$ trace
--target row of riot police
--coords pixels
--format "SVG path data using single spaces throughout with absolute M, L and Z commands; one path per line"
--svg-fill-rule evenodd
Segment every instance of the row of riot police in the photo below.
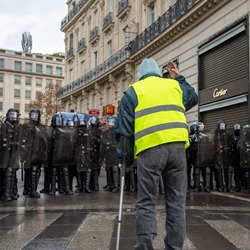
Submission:
M 203 183 L 203 188 L 204 192 L 210 192 L 213 188 L 213 181 L 215 178 L 216 190 L 220 192 L 226 191 L 229 192 L 233 192 L 233 179 L 235 184 L 235 191 L 240 192 L 243 187 L 246 193 L 250 193 L 250 126 L 245 124 L 242 128 L 240 124 L 235 124 L 233 129 L 228 129 L 224 120 L 218 121 L 216 130 L 205 130 L 205 125 L 201 122 L 199 122 L 190 126 L 190 135 L 189 133 L 190 146 L 187 150 L 187 162 L 188 190 L 191 186 L 191 171 L 193 167 L 193 191 L 196 192 L 201 191 L 200 179 L 202 175 Z

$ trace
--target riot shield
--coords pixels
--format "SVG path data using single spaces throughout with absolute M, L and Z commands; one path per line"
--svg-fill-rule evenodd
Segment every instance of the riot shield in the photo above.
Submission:
M 92 149 L 90 146 L 90 140 L 89 135 L 87 129 L 88 128 L 84 126 L 80 127 L 79 125 L 78 130 L 78 134 L 76 148 L 76 168 L 78 172 L 86 171 L 87 170 L 87 166 L 91 163 L 89 162 L 90 156 L 90 152 Z
M 92 170 L 99 170 L 100 168 L 100 140 L 101 132 L 99 128 L 97 127 L 88 126 L 89 135 L 89 139 L 90 137 L 89 144 L 89 148 L 92 149 L 88 151 L 88 153 L 90 156 L 90 165 L 89 165 Z
M 246 127 L 246 128 L 241 129 L 240 138 L 240 164 L 242 168 L 250 168 L 250 127 Z
M 18 124 L 12 125 L 6 122 L 2 124 L 1 129 L 1 144 L 0 151 L 1 149 L 0 156 L 0 168 L 5 168 L 10 167 L 15 168 L 19 168 L 19 164 L 20 146 L 20 136 L 21 132 L 20 125 Z
M 106 125 L 106 126 L 101 127 L 101 142 L 100 159 L 103 161 L 105 158 L 105 163 L 108 167 L 109 166 L 117 165 L 118 160 L 117 157 L 117 153 L 116 149 L 117 147 L 115 135 L 114 127 L 110 127 Z
M 204 167 L 213 166 L 214 164 L 215 159 L 214 150 L 214 132 L 215 131 L 212 130 L 208 131 L 200 132 L 198 138 L 197 158 L 197 166 L 200 167 Z
M 215 168 L 217 169 L 221 169 L 228 168 L 231 163 L 230 164 L 231 156 L 230 152 L 231 150 L 230 139 L 230 135 L 227 130 L 222 130 L 224 131 L 215 131 Z
M 53 141 L 53 164 L 54 166 L 65 165 L 74 165 L 75 163 L 76 144 L 77 140 L 77 127 L 57 127 L 54 132 Z

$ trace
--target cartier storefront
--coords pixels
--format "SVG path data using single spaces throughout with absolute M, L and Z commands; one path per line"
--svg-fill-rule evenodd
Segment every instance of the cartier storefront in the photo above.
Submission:
M 249 124 L 249 107 L 248 103 L 249 89 L 249 57 L 247 25 L 247 21 L 243 19 L 237 23 L 229 27 L 219 34 L 217 34 L 208 41 L 207 41 L 200 46 L 198 51 L 199 59 L 199 82 L 198 86 L 199 92 L 199 121 L 202 121 L 205 125 L 207 129 L 215 129 L 218 121 L 223 119 L 226 123 L 228 129 L 233 128 L 234 124 L 239 123 L 243 125 Z

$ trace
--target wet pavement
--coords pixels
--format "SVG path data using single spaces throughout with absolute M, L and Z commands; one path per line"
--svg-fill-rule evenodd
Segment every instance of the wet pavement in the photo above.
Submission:
M 105 170 L 102 170 L 100 176 L 100 191 L 89 193 L 75 193 L 72 195 L 66 195 L 57 193 L 53 196 L 46 194 L 41 194 L 41 198 L 37 199 L 22 195 L 23 183 L 20 179 L 18 183 L 20 196 L 18 200 L 9 202 L 0 201 L 0 250 L 19 250 L 17 249 L 31 250 L 82 249 L 87 250 L 98 249 L 103 250 L 116 249 L 118 217 L 120 194 L 118 193 L 105 192 L 102 187 L 106 184 Z M 223 193 L 213 192 L 209 194 L 201 192 L 197 193 L 191 192 L 187 194 L 186 212 L 187 216 L 187 230 L 186 237 L 183 249 L 191 250 L 224 250 L 239 249 L 246 250 L 250 250 L 250 195 L 242 193 Z M 135 211 L 136 193 L 124 192 L 123 206 L 120 239 L 120 250 L 132 250 L 136 240 L 135 229 Z M 164 204 L 164 195 L 159 195 L 156 212 L 158 224 L 158 235 L 155 240 L 155 249 L 164 249 L 164 238 L 165 234 L 164 223 L 165 219 Z M 43 185 L 43 176 L 41 179 L 38 190 L 42 189 Z

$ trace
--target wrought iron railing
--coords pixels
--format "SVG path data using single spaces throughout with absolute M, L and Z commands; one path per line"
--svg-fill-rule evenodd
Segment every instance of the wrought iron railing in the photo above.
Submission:
M 81 8 L 85 5 L 88 0 L 80 0 L 75 6 L 68 14 L 61 22 L 61 28 L 62 28 L 76 15 Z
M 103 29 L 104 29 L 110 24 L 113 22 L 113 14 L 114 13 L 110 12 L 104 17 L 103 24 Z
M 94 39 L 95 37 L 99 35 L 99 28 L 100 27 L 96 26 L 90 31 L 90 40 Z
M 85 47 L 86 47 L 86 40 L 87 39 L 83 38 L 78 42 L 78 45 L 77 50 L 79 50 Z
M 119 0 L 118 7 L 118 15 L 127 7 L 129 6 L 129 0 L 121 0 L 120 2 Z
M 160 34 L 163 32 L 175 22 L 179 19 L 186 13 L 197 3 L 201 1 L 202 0 L 179 0 L 172 6 L 150 26 L 146 29 L 140 34 L 136 36 L 134 40 L 130 42 L 129 47 L 131 55 L 135 54 L 137 52 L 147 44 L 154 39 Z
M 67 51 L 66 58 L 67 59 L 68 59 L 74 56 L 74 52 L 73 48 L 71 48 Z

